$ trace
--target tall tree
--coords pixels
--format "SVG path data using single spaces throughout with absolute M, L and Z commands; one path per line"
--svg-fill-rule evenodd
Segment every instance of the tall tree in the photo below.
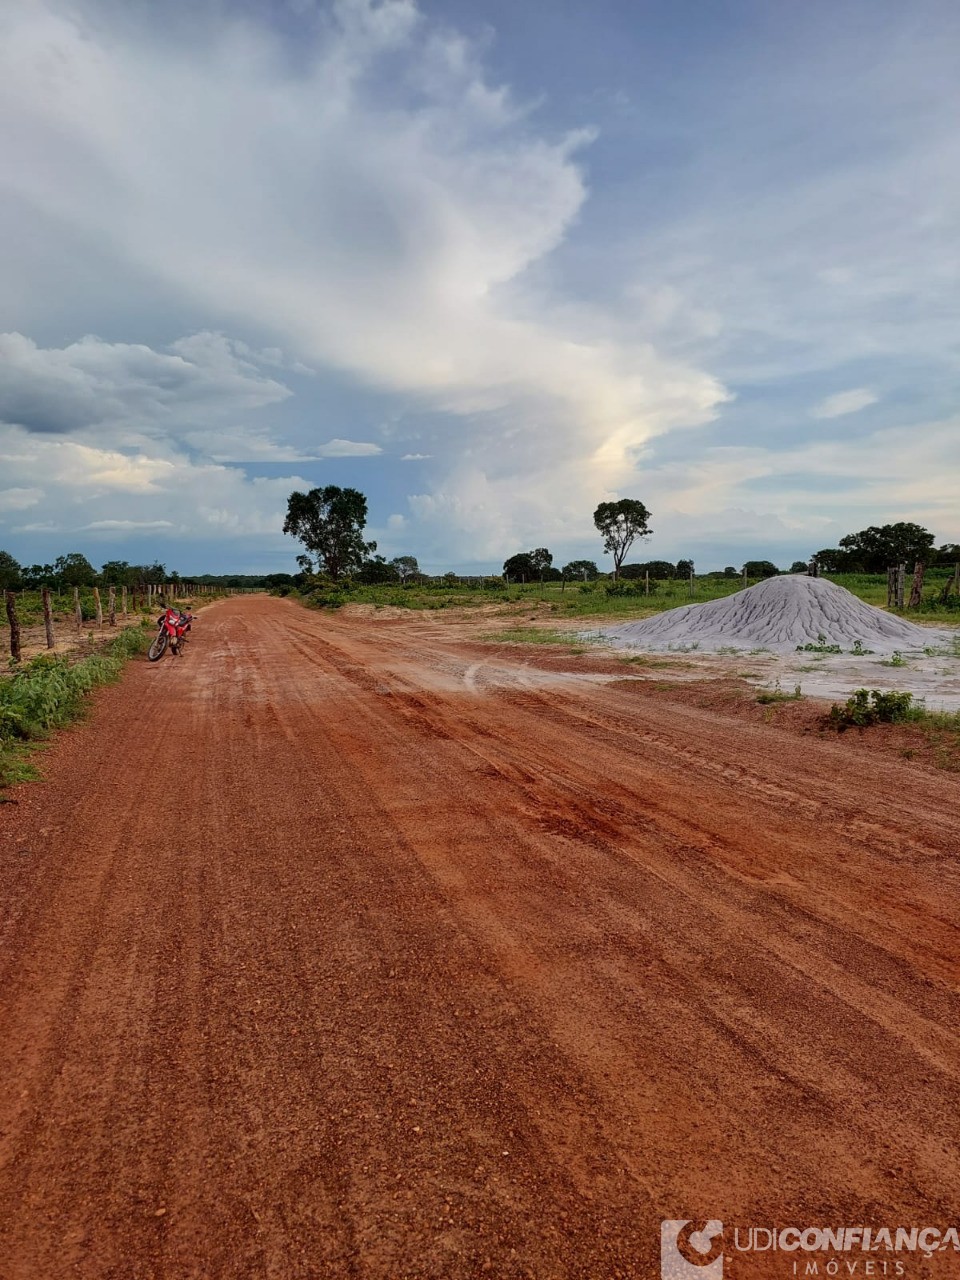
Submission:
M 362 537 L 367 517 L 367 501 L 364 495 L 355 489 L 329 485 L 304 493 L 296 491 L 290 495 L 283 532 L 297 538 L 317 561 L 319 570 L 335 581 L 360 569 L 369 554 L 376 551 L 376 542 L 365 542 Z
M 562 568 L 562 576 L 568 580 L 578 579 L 592 581 L 597 579 L 599 571 L 595 562 L 588 560 L 583 559 L 570 562 Z
M 522 578 L 527 581 L 543 577 L 545 573 L 552 565 L 553 557 L 547 548 L 539 548 L 516 554 L 504 562 L 503 573 L 505 577 Z
M 72 587 L 89 587 L 94 584 L 96 577 L 96 571 L 88 559 L 82 553 L 74 552 L 59 556 L 53 566 L 56 577 L 63 586 Z
M 20 564 L 11 554 L 4 550 L 0 550 L 0 590 L 15 590 L 20 588 L 22 580 Z
M 911 566 L 919 561 L 925 564 L 933 559 L 934 534 L 914 522 L 898 522 L 882 526 L 872 526 L 841 538 L 838 548 L 824 548 L 816 554 L 821 568 L 827 572 L 855 572 L 882 573 L 889 567 L 903 563 Z
M 603 537 L 604 550 L 614 558 L 614 579 L 618 578 L 621 565 L 634 542 L 639 537 L 649 536 L 652 532 L 648 527 L 650 513 L 641 501 L 629 499 L 622 499 L 616 502 L 601 502 L 594 511 L 594 524 Z
M 752 560 L 745 563 L 743 567 L 743 572 L 746 577 L 760 579 L 776 576 L 779 574 L 779 570 L 775 564 L 768 560 Z
M 400 579 L 402 584 L 405 585 L 408 578 L 420 573 L 419 566 L 416 556 L 410 555 L 402 555 L 395 558 L 390 562 L 397 575 Z

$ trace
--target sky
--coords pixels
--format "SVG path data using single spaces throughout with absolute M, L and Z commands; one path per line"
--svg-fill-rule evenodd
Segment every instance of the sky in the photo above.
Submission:
M 6 0 L 0 8 L 0 546 L 27 564 L 79 549 L 92 560 L 161 561 L 183 573 L 294 571 L 298 547 L 281 529 L 291 490 L 349 484 L 368 496 L 370 536 L 385 556 L 415 554 L 425 572 L 491 572 L 516 551 L 547 545 L 557 564 L 584 557 L 610 568 L 591 516 L 599 501 L 637 497 L 650 509 L 652 533 L 630 558 L 694 559 L 701 572 L 760 557 L 785 566 L 865 525 L 915 519 L 944 542 L 960 542 L 960 7 L 952 0 L 591 0 Z

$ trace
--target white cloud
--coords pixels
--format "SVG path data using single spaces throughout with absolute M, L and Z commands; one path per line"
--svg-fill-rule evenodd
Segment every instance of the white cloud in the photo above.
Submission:
M 593 136 L 584 128 L 556 136 L 504 87 L 487 83 L 477 49 L 459 33 L 431 22 L 408 0 L 339 0 L 294 64 L 277 36 L 249 22 L 223 18 L 211 38 L 150 40 L 134 18 L 111 29 L 57 0 L 14 0 L 0 20 L 0 121 L 16 119 L 16 128 L 0 133 L 6 183 L 14 199 L 117 259 L 119 273 L 154 278 L 165 293 L 233 318 L 238 330 L 271 333 L 296 361 L 337 366 L 379 388 L 407 393 L 447 415 L 448 449 L 432 451 L 438 459 L 460 453 L 469 465 L 437 464 L 420 508 L 454 503 L 484 539 L 517 535 L 546 509 L 562 524 L 629 480 L 637 448 L 656 433 L 709 420 L 726 393 L 716 379 L 681 362 L 662 360 L 646 341 L 598 328 L 594 314 L 558 309 L 531 281 L 529 268 L 548 259 L 581 215 L 588 191 L 576 158 Z M 48 361 L 41 386 L 14 387 L 14 419 L 43 430 L 51 423 L 82 425 L 107 395 L 115 413 L 136 409 L 156 423 L 171 407 L 154 374 L 189 366 L 196 394 L 221 379 L 220 404 L 276 403 L 287 391 L 256 369 L 264 354 L 212 334 L 178 342 L 163 358 L 133 348 L 107 362 L 136 368 L 120 389 L 71 347 L 66 372 Z M 359 456 L 330 441 L 302 446 L 277 458 Z M 19 380 L 30 372 L 30 351 L 19 349 Z M 237 456 L 220 438 L 216 457 Z
M 382 452 L 381 447 L 375 443 L 367 442 L 356 442 L 348 440 L 335 438 L 320 446 L 317 450 L 317 457 L 323 458 L 344 457 L 361 457 L 374 456 Z
M 879 397 L 872 391 L 866 388 L 856 388 L 828 396 L 811 411 L 813 417 L 819 419 L 831 419 L 857 412 L 878 402 Z
M 401 456 L 401 461 L 411 461 L 426 460 L 430 459 L 432 455 L 420 453 L 408 453 Z
M 200 333 L 174 342 L 167 353 L 140 344 L 108 343 L 92 335 L 62 348 L 41 348 L 29 338 L 16 332 L 0 334 L 0 421 L 43 434 L 63 434 L 103 424 L 118 424 L 134 431 L 177 429 L 191 422 L 280 402 L 290 394 L 287 388 L 260 373 L 255 366 L 237 355 L 229 341 L 220 334 Z
M 23 510 L 38 504 L 44 496 L 43 489 L 25 487 L 23 488 L 11 488 L 0 490 L 0 511 L 14 511 Z

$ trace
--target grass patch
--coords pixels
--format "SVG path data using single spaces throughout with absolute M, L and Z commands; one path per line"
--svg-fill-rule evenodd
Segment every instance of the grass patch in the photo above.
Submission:
M 803 696 L 800 684 L 796 684 L 792 693 L 784 693 L 778 678 L 773 689 L 761 691 L 756 698 L 758 703 L 767 705 L 800 700 Z
M 583 645 L 594 641 L 577 633 L 542 627 L 516 627 L 486 634 L 480 637 L 483 641 L 491 643 L 518 643 L 542 645 L 577 645 L 579 653 L 585 652 Z
M 0 786 L 37 776 L 29 760 L 30 748 L 48 736 L 50 732 L 72 722 L 82 715 L 87 698 L 93 689 L 116 680 L 130 657 L 143 652 L 146 646 L 146 634 L 143 628 L 132 627 L 124 630 L 94 653 L 78 659 L 73 655 L 41 655 L 0 676 Z

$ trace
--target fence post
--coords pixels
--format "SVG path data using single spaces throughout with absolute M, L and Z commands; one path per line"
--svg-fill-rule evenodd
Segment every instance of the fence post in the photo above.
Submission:
M 83 618 L 79 590 L 78 586 L 73 588 L 74 612 L 78 635 L 82 629 Z
M 92 588 L 95 606 L 96 621 L 99 629 L 102 629 L 103 623 L 103 615 L 99 589 L 96 587 Z
M 906 567 L 904 563 L 897 566 L 896 589 L 896 607 L 901 610 L 904 608 L 905 573 Z
M 6 611 L 10 629 L 10 649 L 11 657 L 14 662 L 19 662 L 21 658 L 21 649 L 20 626 L 16 610 L 16 599 L 14 591 L 6 590 L 5 595 Z
M 121 605 L 122 615 L 126 618 L 128 613 L 127 592 L 127 588 L 124 584 L 121 588 Z
M 41 588 L 41 596 L 45 630 L 46 644 L 48 649 L 53 649 L 56 643 L 54 634 L 52 608 L 49 588 L 45 586 Z
M 694 572 L 691 568 L 689 578 L 689 593 L 692 597 L 695 592 Z
M 940 598 L 941 603 L 945 603 L 948 599 L 952 589 L 960 594 L 960 563 L 957 563 L 952 577 L 947 580 L 942 590 Z
M 650 579 L 649 570 L 645 570 L 645 595 L 649 597 L 650 591 Z
M 116 586 L 110 585 L 108 595 L 108 620 L 111 627 L 116 627 Z
M 909 608 L 915 608 L 920 605 L 922 598 L 922 592 L 925 574 L 925 563 L 918 560 L 915 564 L 914 574 L 909 602 Z

